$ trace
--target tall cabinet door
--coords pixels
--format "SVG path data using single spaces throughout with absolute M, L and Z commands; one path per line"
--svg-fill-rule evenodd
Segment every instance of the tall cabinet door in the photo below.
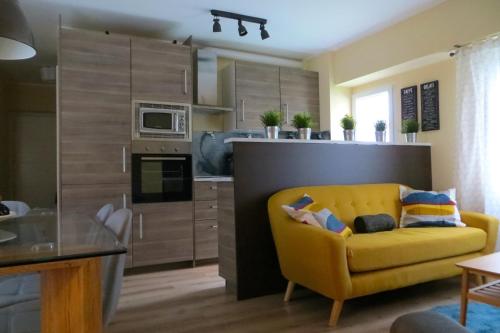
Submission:
M 130 39 L 125 36 L 61 28 L 59 48 L 59 126 L 60 182 L 61 186 L 60 199 L 63 214 L 77 212 L 93 216 L 99 207 L 109 202 L 114 202 L 116 210 L 128 201 L 131 180 L 130 171 L 131 121 L 130 92 Z
M 260 121 L 260 115 L 265 112 L 274 109 L 279 110 L 280 104 L 279 71 L 278 66 L 237 61 L 235 64 L 235 88 L 236 119 L 236 128 L 241 129 L 260 129 L 263 127 Z
M 186 103 L 192 103 L 192 64 L 191 47 L 172 43 L 165 41 L 142 38 L 131 38 L 132 99 L 137 100 Z
M 280 67 L 280 82 L 281 104 L 281 109 L 283 116 L 284 123 L 283 130 L 293 130 L 292 121 L 293 117 L 298 113 L 307 112 L 312 116 L 314 130 L 319 130 L 319 82 L 318 73 L 297 68 Z

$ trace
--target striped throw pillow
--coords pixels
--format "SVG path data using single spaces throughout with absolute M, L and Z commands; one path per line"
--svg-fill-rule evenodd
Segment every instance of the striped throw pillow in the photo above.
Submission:
M 451 189 L 439 192 L 414 190 L 408 187 L 400 186 L 400 196 L 402 207 L 402 211 L 400 223 L 400 227 L 463 227 L 466 225 L 460 221 L 460 216 L 456 202 L 456 193 L 455 189 Z
M 281 206 L 288 214 L 292 218 L 300 222 L 318 227 L 332 231 L 341 235 L 346 238 L 352 235 L 352 230 L 336 218 L 331 212 L 331 211 L 314 202 L 314 200 L 308 195 L 304 193 L 304 196 L 292 204 Z

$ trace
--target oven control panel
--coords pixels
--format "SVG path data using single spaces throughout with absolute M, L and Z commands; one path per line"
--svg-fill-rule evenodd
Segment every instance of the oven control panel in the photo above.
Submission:
M 146 141 L 134 140 L 132 143 L 132 153 L 139 154 L 191 154 L 192 151 L 191 146 L 191 142 L 177 141 Z

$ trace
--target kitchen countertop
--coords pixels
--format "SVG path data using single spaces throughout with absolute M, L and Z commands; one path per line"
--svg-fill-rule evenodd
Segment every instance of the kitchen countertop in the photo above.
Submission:
M 314 140 L 292 139 L 278 139 L 256 138 L 229 138 L 224 140 L 224 143 L 247 142 L 245 143 L 295 143 L 318 144 L 333 144 L 368 145 L 378 145 L 385 146 L 389 145 L 400 146 L 431 146 L 431 143 L 391 143 L 355 141 L 344 141 L 322 140 Z
M 231 182 L 234 180 L 232 176 L 195 176 L 194 179 L 195 182 Z

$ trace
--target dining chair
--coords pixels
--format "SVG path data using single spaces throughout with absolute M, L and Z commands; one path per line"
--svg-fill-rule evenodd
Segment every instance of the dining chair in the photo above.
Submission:
M 31 209 L 25 202 L 19 201 L 1 201 L 1 203 L 8 207 L 10 211 L 11 211 L 15 212 L 17 216 L 23 216 L 27 214 Z
M 113 204 L 109 203 L 100 208 L 95 217 L 95 220 L 101 223 L 105 223 L 114 211 L 114 207 Z
M 0 306 L 0 332 L 11 333 L 34 333 L 40 331 L 40 300 L 38 291 L 37 297 L 33 299 L 28 299 L 6 306 Z M 103 325 L 105 326 L 109 324 L 116 311 L 118 303 L 122 285 L 126 254 L 107 256 L 102 258 L 102 301 Z M 103 225 L 112 232 L 120 243 L 127 245 L 131 234 L 132 212 L 128 209 L 119 209 L 112 214 Z M 31 290 L 29 286 L 25 286 L 26 291 Z

